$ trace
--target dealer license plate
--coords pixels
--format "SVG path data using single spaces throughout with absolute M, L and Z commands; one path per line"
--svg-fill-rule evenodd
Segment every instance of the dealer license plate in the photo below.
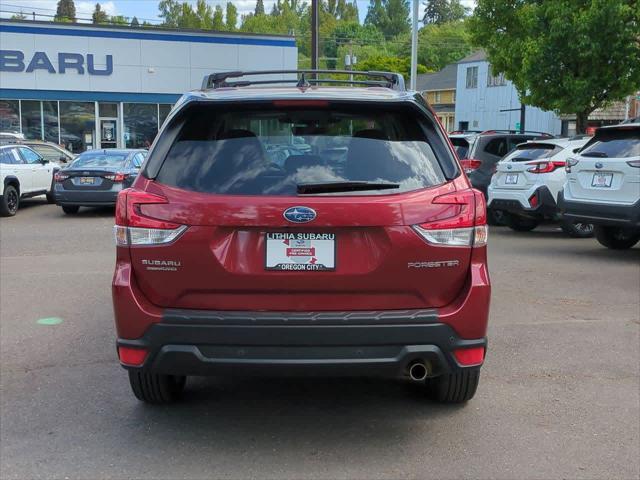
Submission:
M 606 188 L 610 188 L 612 184 L 613 174 L 611 173 L 594 173 L 591 186 L 593 187 Z
M 266 248 L 265 269 L 270 270 L 293 271 L 326 271 L 335 269 L 335 243 L 336 237 L 334 233 L 290 232 L 267 232 L 266 237 Z
M 506 174 L 505 183 L 507 185 L 514 185 L 518 183 L 518 174 L 516 173 L 508 173 L 510 174 Z

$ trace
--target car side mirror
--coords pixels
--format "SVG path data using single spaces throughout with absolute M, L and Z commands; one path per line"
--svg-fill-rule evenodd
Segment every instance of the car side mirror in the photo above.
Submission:
M 69 159 L 66 156 L 62 155 L 61 155 L 59 159 L 60 162 L 64 163 L 68 163 Z
M 51 162 L 48 159 L 42 158 L 41 157 L 40 162 L 42 165 L 46 165 L 47 164 Z

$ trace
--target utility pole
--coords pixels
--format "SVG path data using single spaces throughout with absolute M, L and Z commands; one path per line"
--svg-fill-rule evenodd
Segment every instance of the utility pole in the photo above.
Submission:
M 311 11 L 311 67 L 313 70 L 318 69 L 318 57 L 319 49 L 318 45 L 319 25 L 319 0 L 312 0 Z
M 520 133 L 524 135 L 525 129 L 526 107 L 526 106 L 521 100 L 520 113 Z
M 417 70 L 417 50 L 418 28 L 418 22 L 419 4 L 418 0 L 413 0 L 412 30 L 411 51 L 411 60 L 410 83 L 410 90 L 416 90 Z

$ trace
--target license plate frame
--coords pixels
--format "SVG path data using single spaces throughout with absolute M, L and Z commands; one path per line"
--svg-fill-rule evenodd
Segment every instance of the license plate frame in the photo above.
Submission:
M 505 185 L 517 185 L 519 177 L 519 173 L 507 173 L 505 176 Z
M 335 233 L 327 232 L 317 232 L 277 231 L 275 232 L 265 232 L 264 236 L 265 252 L 264 269 L 270 271 L 293 271 L 297 272 L 312 271 L 335 271 L 336 265 L 337 237 Z
M 591 186 L 597 188 L 611 188 L 612 184 L 613 177 L 613 173 L 595 172 L 592 177 Z

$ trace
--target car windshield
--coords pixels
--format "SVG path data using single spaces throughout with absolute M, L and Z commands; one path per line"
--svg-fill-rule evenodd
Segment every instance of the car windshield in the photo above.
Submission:
M 505 161 L 517 162 L 544 159 L 552 157 L 564 149 L 565 147 L 555 144 L 533 143 L 528 144 L 519 145 L 519 146 L 505 158 Z
M 108 153 L 98 152 L 87 152 L 80 155 L 70 166 L 72 168 L 108 167 L 117 167 L 122 165 L 127 158 L 127 154 Z
M 640 129 L 633 129 L 627 130 L 617 129 L 607 130 L 605 129 L 598 132 L 595 138 L 591 140 L 587 146 L 580 152 L 580 155 L 589 157 L 612 158 L 627 158 L 640 156 Z
M 439 160 L 453 162 L 433 126 L 410 110 L 389 111 L 378 107 L 358 108 L 354 106 L 330 108 L 262 108 L 258 110 L 216 111 L 190 115 L 164 161 L 157 176 L 159 182 L 185 189 L 208 193 L 252 195 L 344 194 L 379 195 L 414 190 L 444 183 L 445 177 Z

